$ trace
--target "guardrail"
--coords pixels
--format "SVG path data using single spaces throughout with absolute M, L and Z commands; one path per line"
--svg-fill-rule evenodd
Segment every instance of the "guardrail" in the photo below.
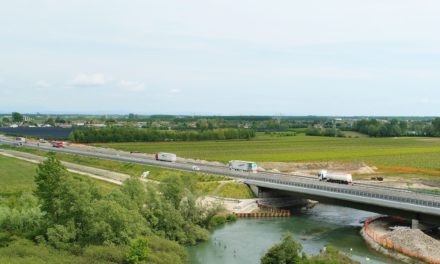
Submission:
M 312 189 L 321 190 L 338 193 L 348 194 L 357 196 L 380 199 L 398 202 L 411 204 L 423 206 L 440 208 L 440 202 L 434 201 L 429 201 L 411 198 L 409 197 L 402 197 L 390 195 L 375 193 L 367 192 L 358 190 L 354 190 L 347 188 L 339 188 L 331 186 L 327 186 L 310 183 L 303 183 L 287 181 L 280 180 L 274 179 L 260 178 L 248 176 L 242 175 L 250 180 L 260 181 L 293 186 Z

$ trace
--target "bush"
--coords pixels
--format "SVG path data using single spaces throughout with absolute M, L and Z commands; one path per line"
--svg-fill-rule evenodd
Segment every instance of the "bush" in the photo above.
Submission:
M 212 217 L 209 222 L 209 226 L 210 228 L 214 228 L 222 225 L 226 223 L 226 217 L 222 215 L 216 215 Z
M 226 221 L 227 222 L 235 222 L 237 220 L 237 216 L 234 214 L 229 214 L 228 216 L 227 214 Z
M 90 246 L 84 249 L 82 256 L 84 258 L 90 260 L 90 261 L 95 263 L 99 262 L 118 263 L 122 263 L 124 260 L 127 249 L 126 246 L 116 246 L 112 245 L 110 246 Z
M 130 243 L 130 247 L 126 255 L 125 260 L 127 263 L 134 264 L 142 263 L 143 262 L 147 259 L 149 252 L 147 239 L 145 237 L 142 237 L 135 239 Z

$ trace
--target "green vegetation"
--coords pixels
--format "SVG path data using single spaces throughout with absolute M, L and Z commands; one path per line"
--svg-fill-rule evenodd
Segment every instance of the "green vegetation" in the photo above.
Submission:
M 182 131 L 160 130 L 128 128 L 108 127 L 110 128 L 95 129 L 93 128 L 76 130 L 72 131 L 69 139 L 74 142 L 84 143 L 107 142 L 147 142 L 170 141 L 191 141 L 214 140 L 246 139 L 250 139 L 256 136 L 254 130 L 244 129 L 218 129 L 195 131 Z
M 345 137 L 345 135 L 342 131 L 338 129 L 326 128 L 323 129 L 319 128 L 314 128 L 310 127 L 312 128 L 308 128 L 305 133 L 308 136 L 317 136 L 336 137 Z
M 77 164 L 87 166 L 99 168 L 112 171 L 126 174 L 131 176 L 138 177 L 145 171 L 150 171 L 148 178 L 152 180 L 161 181 L 165 178 L 169 177 L 170 175 L 184 177 L 191 177 L 197 182 L 206 182 L 228 180 L 229 178 L 223 176 L 219 176 L 206 174 L 175 170 L 167 169 L 139 164 L 116 161 L 76 155 L 61 153 L 57 153 L 57 158 L 60 160 Z M 23 147 L 12 147 L 0 145 L 0 148 L 14 150 L 42 156 L 48 155 L 48 151 L 34 149 Z
M 185 181 L 180 177 L 171 176 L 164 179 L 161 185 L 148 185 L 147 189 L 137 178 L 128 179 L 120 188 L 116 188 L 109 193 L 102 193 L 98 187 L 84 178 L 71 177 L 53 154 L 49 154 L 47 159 L 38 166 L 34 187 L 26 186 L 27 193 L 16 193 L 0 200 L 0 263 L 43 263 L 48 261 L 57 263 L 186 263 L 186 254 L 181 245 L 191 245 L 208 238 L 207 228 L 211 228 L 212 223 L 218 223 L 219 208 L 205 208 L 196 203 L 197 196 L 193 191 L 195 187 L 193 181 Z M 14 173 L 14 167 L 10 167 L 1 171 L 6 175 Z M 33 174 L 27 174 L 31 179 Z M 34 189 L 33 195 L 29 192 Z
M 320 254 L 320 255 L 309 258 L 304 254 L 302 250 L 302 246 L 299 242 L 294 240 L 291 234 L 288 233 L 283 237 L 281 242 L 272 246 L 268 251 L 261 259 L 261 264 L 277 264 L 281 263 L 290 264 L 354 264 L 359 263 L 352 260 L 348 257 L 340 253 L 335 249 L 331 247 L 327 247 L 324 253 Z
M 136 151 L 148 153 L 153 153 L 161 151 L 173 152 L 182 157 L 221 161 L 226 162 L 233 159 L 250 160 L 259 162 L 266 161 L 294 162 L 321 161 L 364 162 L 381 167 L 388 167 L 411 168 L 425 171 L 419 172 L 425 174 L 437 174 L 440 170 L 440 166 L 438 162 L 440 155 L 440 140 L 433 138 L 340 138 L 300 136 L 290 137 L 273 137 L 258 133 L 256 139 L 248 141 L 196 142 L 128 143 L 98 144 L 97 145 L 129 151 Z M 414 174 L 418 171 L 409 171 Z M 396 173 L 401 170 L 396 168 Z
M 224 183 L 220 188 L 216 194 L 217 196 L 231 198 L 242 199 L 246 199 L 255 198 L 254 194 L 247 185 L 240 183 Z
M 375 119 L 366 119 L 355 122 L 353 128 L 355 130 L 373 137 L 390 137 L 413 136 L 421 136 L 419 135 L 438 137 L 440 136 L 440 118 L 437 118 L 432 121 L 432 125 L 426 122 L 409 122 L 405 120 L 401 120 L 393 119 L 388 122 L 381 122 Z
M 161 182 L 170 176 L 180 177 L 185 181 L 191 181 L 195 183 L 195 189 L 199 194 L 204 195 L 214 194 L 220 184 L 219 181 L 231 180 L 228 177 L 182 171 L 166 169 L 138 164 L 114 161 L 61 153 L 57 153 L 57 158 L 63 161 L 69 162 L 86 166 L 94 167 L 121 173 L 127 174 L 131 176 L 138 177 L 145 171 L 150 171 L 148 179 Z M 247 185 L 239 184 L 239 186 L 233 186 L 235 190 L 227 190 L 217 195 L 230 198 L 252 198 L 252 193 Z M 5 146 L 0 146 L 0 148 L 11 149 L 42 156 L 47 155 L 47 151 L 33 149 L 23 147 L 17 148 Z M 103 182 L 102 187 L 111 191 L 112 184 Z
M 34 180 L 33 176 L 38 165 L 32 163 L 14 158 L 7 157 L 0 155 L 0 168 L 2 168 L 0 171 L 0 180 L 2 184 L 0 186 L 0 197 L 18 196 L 23 193 L 30 193 L 34 190 L 35 186 Z M 92 184 L 96 184 L 99 188 L 102 193 L 107 193 L 118 187 L 113 184 L 103 181 L 91 178 L 87 180 Z M 83 176 L 68 172 L 67 175 L 73 178 L 80 179 L 85 178 Z

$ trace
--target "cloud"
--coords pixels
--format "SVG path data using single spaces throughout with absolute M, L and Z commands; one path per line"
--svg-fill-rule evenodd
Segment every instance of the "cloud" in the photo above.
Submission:
M 87 74 L 81 73 L 75 77 L 72 83 L 76 86 L 98 86 L 103 85 L 109 82 L 111 80 L 104 75 L 105 74 L 99 73 Z
M 40 88 L 47 88 L 51 86 L 52 85 L 45 80 L 40 80 L 36 82 L 35 85 Z
M 137 92 L 144 91 L 145 89 L 145 84 L 142 82 L 134 81 L 130 81 L 122 80 L 119 82 L 119 86 L 127 90 Z
M 175 89 L 171 89 L 169 92 L 173 94 L 176 94 L 181 92 L 181 90 L 177 88 L 173 88 Z

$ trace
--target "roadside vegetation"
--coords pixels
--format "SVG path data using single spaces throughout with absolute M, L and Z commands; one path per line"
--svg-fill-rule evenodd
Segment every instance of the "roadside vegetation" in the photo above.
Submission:
M 86 166 L 93 167 L 126 174 L 135 177 L 139 177 L 144 171 L 150 171 L 148 179 L 160 182 L 171 176 L 175 177 L 179 177 L 184 181 L 193 183 L 196 191 L 198 195 L 215 195 L 220 197 L 241 199 L 254 198 L 254 195 L 247 185 L 240 183 L 235 183 L 231 185 L 222 186 L 219 193 L 217 188 L 220 187 L 220 182 L 230 180 L 231 178 L 220 176 L 201 173 L 195 173 L 186 171 L 172 170 L 138 164 L 123 162 L 102 159 L 69 154 L 61 153 L 57 153 L 57 158 L 60 160 Z M 20 151 L 41 156 L 47 155 L 48 151 L 34 149 L 22 147 L 18 147 L 0 146 L 0 148 L 9 149 Z M 112 186 L 112 184 L 102 182 L 105 184 Z
M 261 259 L 261 264 L 277 264 L 281 263 L 290 264 L 355 264 L 359 263 L 340 253 L 332 247 L 326 247 L 324 252 L 317 256 L 308 257 L 302 250 L 302 246 L 299 241 L 294 240 L 291 234 L 287 233 L 283 237 L 281 242 L 276 244 L 271 247 L 268 251 Z
M 35 187 L 33 176 L 37 167 L 36 164 L 10 157 L 7 157 L 0 155 L 0 183 L 0 198 L 14 197 L 24 193 L 32 193 Z M 91 184 L 95 184 L 103 193 L 108 193 L 118 187 L 116 185 L 96 179 L 89 178 L 87 179 Z M 84 176 L 69 172 L 65 174 L 72 178 L 78 178 L 76 179 L 84 178 Z
M 163 180 L 163 184 L 146 186 L 136 178 L 129 179 L 120 187 L 116 187 L 110 192 L 102 191 L 99 185 L 85 177 L 71 177 L 53 154 L 49 154 L 48 159 L 38 165 L 37 174 L 31 172 L 37 165 L 17 160 L 13 167 L 2 167 L 1 181 L 15 186 L 19 183 L 7 175 L 15 175 L 16 167 L 23 167 L 21 177 L 28 185 L 20 192 L 8 192 L 0 198 L 0 263 L 186 263 L 187 257 L 183 246 L 206 240 L 209 236 L 208 229 L 225 222 L 216 218 L 234 219 L 218 215 L 220 208 L 213 207 L 207 208 L 196 203 L 195 187 L 192 182 L 184 182 L 181 177 L 169 177 Z M 9 162 L 13 159 L 1 157 L 2 162 Z
M 216 196 L 228 198 L 244 199 L 248 199 L 255 198 L 254 194 L 247 185 L 240 183 L 236 183 L 230 182 L 232 183 L 225 183 L 219 187 L 218 191 L 215 194 Z

